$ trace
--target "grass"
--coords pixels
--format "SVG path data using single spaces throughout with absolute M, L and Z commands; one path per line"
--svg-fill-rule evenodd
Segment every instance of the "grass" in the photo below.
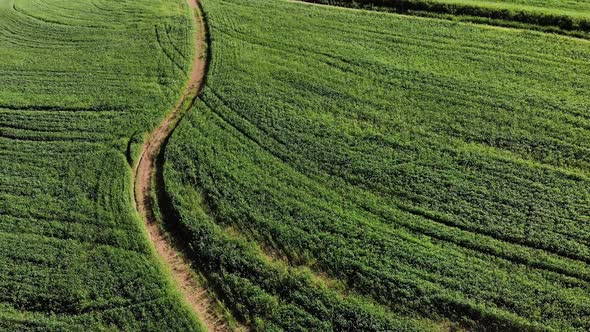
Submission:
M 590 18 L 590 5 L 587 1 L 579 0 L 568 1 L 564 0 L 430 0 L 431 3 L 435 3 L 452 5 L 478 7 L 497 10 L 505 10 L 524 11 L 541 13 L 549 15 L 559 15 Z M 345 2 L 360 4 L 371 4 L 389 6 L 387 5 L 398 3 L 403 3 L 403 1 L 387 0 L 327 0 L 325 1 L 334 3 Z
M 147 132 L 174 106 L 185 84 L 192 57 L 192 27 L 189 9 L 182 0 L 93 1 L 43 0 L 0 0 L 0 215 L 0 330 L 65 330 L 69 331 L 130 330 L 168 331 L 173 330 L 201 330 L 199 323 L 176 294 L 148 242 L 134 208 L 130 167 Z
M 320 7 L 285 1 L 237 0 L 202 0 L 210 28 L 212 60 L 206 87 L 196 107 L 186 116 L 167 146 L 165 172 L 167 188 L 179 218 L 179 232 L 191 249 L 190 253 L 226 304 L 243 320 L 261 330 L 436 330 L 456 326 L 491 331 L 584 331 L 590 329 L 590 232 L 588 215 L 590 167 L 587 107 L 590 103 L 590 42 L 544 33 L 374 12 Z
M 588 2 L 579 0 L 570 1 L 560 0 L 435 0 L 436 2 L 445 3 L 452 3 L 501 9 L 520 10 L 536 11 L 556 15 L 565 15 L 590 18 L 590 5 Z
M 443 18 L 447 19 L 518 28 L 537 30 L 574 36 L 588 39 L 590 31 L 590 6 L 587 1 L 577 1 L 553 0 L 547 1 L 529 0 L 398 0 L 303 0 L 309 2 L 323 4 L 390 11 L 416 15 Z

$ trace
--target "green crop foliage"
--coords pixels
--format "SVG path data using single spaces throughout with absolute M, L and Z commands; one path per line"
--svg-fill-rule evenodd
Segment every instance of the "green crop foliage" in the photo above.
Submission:
M 166 187 L 176 212 L 178 233 L 188 242 L 190 253 L 222 300 L 243 319 L 261 330 L 438 330 L 450 322 L 484 331 L 586 331 L 590 329 L 590 117 L 590 42 L 552 34 L 393 14 L 319 6 L 280 0 L 202 0 L 210 29 L 211 59 L 206 88 L 194 109 L 183 120 L 166 147 Z
M 590 31 L 590 3 L 586 1 L 544 0 L 303 0 L 308 2 L 332 5 L 383 10 L 391 10 L 403 13 L 425 16 L 437 16 L 455 20 L 471 21 L 481 23 L 547 31 L 578 36 L 587 38 Z
M 135 210 L 131 190 L 131 168 L 128 162 L 133 160 L 145 135 L 176 103 L 185 84 L 192 57 L 193 28 L 189 10 L 183 0 L 145 0 L 125 1 L 87 0 L 0 0 L 0 331 L 95 331 L 106 330 L 181 331 L 200 330 L 199 324 L 174 291 L 150 248 Z

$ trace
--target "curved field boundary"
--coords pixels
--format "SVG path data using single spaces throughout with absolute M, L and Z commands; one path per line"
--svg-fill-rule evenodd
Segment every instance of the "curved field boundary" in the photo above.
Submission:
M 144 223 L 150 240 L 171 275 L 176 286 L 184 298 L 199 317 L 208 331 L 226 331 L 230 330 L 223 320 L 213 309 L 213 300 L 207 295 L 207 291 L 201 286 L 194 274 L 188 261 L 181 255 L 167 235 L 158 224 L 158 213 L 154 210 L 158 208 L 152 197 L 152 193 L 163 190 L 161 181 L 158 181 L 158 174 L 161 173 L 159 161 L 164 151 L 166 144 L 185 112 L 189 110 L 198 96 L 203 86 L 206 73 L 207 60 L 204 51 L 206 47 L 206 25 L 203 18 L 203 12 L 197 0 L 186 0 L 193 14 L 196 29 L 195 34 L 194 58 L 188 84 L 181 98 L 176 106 L 152 132 L 142 148 L 142 153 L 134 173 L 134 192 L 136 208 Z
M 555 14 L 539 12 L 523 9 L 495 8 L 468 4 L 446 3 L 428 0 L 302 0 L 310 3 L 368 9 L 378 9 L 419 16 L 431 16 L 447 18 L 452 17 L 476 23 L 522 28 L 562 34 L 583 38 L 590 39 L 590 19 L 582 17 L 575 17 L 562 14 Z

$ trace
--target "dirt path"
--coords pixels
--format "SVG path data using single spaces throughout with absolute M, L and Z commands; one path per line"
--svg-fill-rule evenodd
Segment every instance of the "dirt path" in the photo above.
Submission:
M 225 322 L 214 312 L 211 298 L 207 295 L 206 290 L 201 287 L 191 271 L 190 263 L 185 260 L 158 225 L 154 212 L 154 208 L 150 193 L 154 190 L 160 190 L 157 179 L 158 169 L 158 158 L 162 155 L 166 142 L 176 127 L 183 114 L 195 100 L 202 88 L 206 69 L 206 57 L 204 52 L 206 45 L 205 24 L 201 10 L 196 0 L 186 0 L 191 9 L 195 14 L 193 18 L 196 25 L 194 59 L 188 85 L 181 99 L 173 111 L 168 114 L 155 130 L 151 134 L 143 146 L 143 152 L 135 170 L 134 191 L 136 206 L 138 212 L 142 218 L 148 232 L 149 238 L 165 265 L 169 270 L 178 289 L 206 327 L 208 331 L 230 331 Z

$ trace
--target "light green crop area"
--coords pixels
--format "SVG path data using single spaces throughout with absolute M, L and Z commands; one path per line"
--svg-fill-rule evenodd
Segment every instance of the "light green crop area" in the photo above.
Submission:
M 61 331 L 142 330 L 147 331 L 198 330 L 198 323 L 171 289 L 170 283 L 149 247 L 135 210 L 131 192 L 131 169 L 127 161 L 137 153 L 137 143 L 175 104 L 185 84 L 192 57 L 192 23 L 189 10 L 182 0 L 145 0 L 123 1 L 89 0 L 0 0 L 0 331 Z
M 203 97 L 173 135 L 166 152 L 166 185 L 193 250 L 192 255 L 232 308 L 259 329 L 322 330 L 435 330 L 451 321 L 491 331 L 588 331 L 590 322 L 590 42 L 543 33 L 290 2 L 259 0 L 202 0 L 210 27 L 212 61 Z

